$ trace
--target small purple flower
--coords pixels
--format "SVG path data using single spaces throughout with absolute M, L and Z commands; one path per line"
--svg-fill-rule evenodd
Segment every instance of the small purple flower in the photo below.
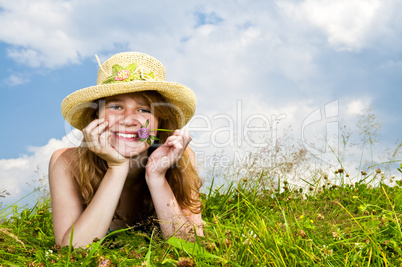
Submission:
M 140 141 L 146 141 L 150 146 L 152 145 L 152 141 L 151 140 L 157 141 L 160 139 L 157 137 L 149 134 L 150 131 L 164 131 L 173 132 L 173 130 L 161 129 L 154 129 L 150 130 L 147 128 L 149 124 L 149 120 L 147 120 L 145 126 L 141 126 L 141 127 L 138 131 L 138 136 Z
M 149 132 L 148 128 L 143 127 L 139 129 L 138 132 L 138 137 L 141 139 L 147 139 L 149 136 Z

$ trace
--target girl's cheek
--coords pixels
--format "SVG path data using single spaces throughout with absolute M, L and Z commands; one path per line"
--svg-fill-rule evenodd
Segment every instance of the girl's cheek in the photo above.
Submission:
M 111 114 L 106 116 L 106 119 L 109 123 L 109 127 L 110 127 L 114 125 L 121 120 L 124 119 L 124 116 L 121 115 L 117 115 Z
M 150 122 L 150 127 L 151 125 L 150 129 L 154 129 L 158 128 L 158 118 L 154 116 L 152 116 L 149 118 Z

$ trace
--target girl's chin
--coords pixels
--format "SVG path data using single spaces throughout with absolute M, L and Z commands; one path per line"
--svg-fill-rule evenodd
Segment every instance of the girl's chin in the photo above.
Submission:
M 143 153 L 148 150 L 148 147 L 143 144 L 140 146 L 133 147 L 129 146 L 125 145 L 126 146 L 112 146 L 119 154 L 126 158 L 130 158 L 135 157 Z

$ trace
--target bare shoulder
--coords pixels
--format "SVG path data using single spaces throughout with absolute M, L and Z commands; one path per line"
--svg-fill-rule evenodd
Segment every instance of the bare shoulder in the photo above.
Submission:
M 49 166 L 49 180 L 53 177 L 61 177 L 58 175 L 51 175 L 54 174 L 62 174 L 60 173 L 67 174 L 69 176 L 75 173 L 74 169 L 75 169 L 76 164 L 78 156 L 78 150 L 75 146 L 70 148 L 64 148 L 56 150 L 52 155 L 50 159 Z
M 52 154 L 51 161 L 53 160 L 54 161 L 60 158 L 60 157 L 66 160 L 72 159 L 78 152 L 77 153 L 78 148 L 76 147 L 70 147 L 68 148 L 62 148 L 57 150 Z

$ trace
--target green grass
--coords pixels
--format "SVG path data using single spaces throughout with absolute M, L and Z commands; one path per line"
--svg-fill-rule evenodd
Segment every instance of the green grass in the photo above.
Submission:
M 363 182 L 339 187 L 335 186 L 303 195 L 296 189 L 287 189 L 279 193 L 261 190 L 257 181 L 241 181 L 224 189 L 210 190 L 203 197 L 205 204 L 203 219 L 205 223 L 205 237 L 200 237 L 193 243 L 174 238 L 164 241 L 159 235 L 148 235 L 128 230 L 114 233 L 102 240 L 95 242 L 86 248 L 74 249 L 67 247 L 61 248 L 54 245 L 50 205 L 48 200 L 41 203 L 30 209 L 19 211 L 16 207 L 12 216 L 0 223 L 0 265 L 9 266 L 195 266 L 275 266 L 402 266 L 402 249 L 401 214 L 402 188 L 397 185 L 392 187 L 382 184 L 373 188 Z

